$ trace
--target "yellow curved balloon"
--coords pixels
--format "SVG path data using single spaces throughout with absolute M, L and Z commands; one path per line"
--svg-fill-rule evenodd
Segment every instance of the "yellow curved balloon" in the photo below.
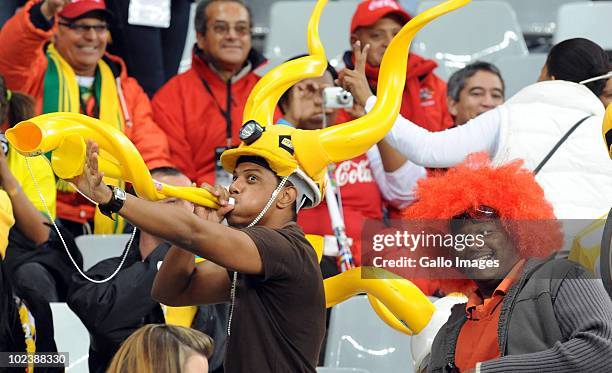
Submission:
M 350 122 L 321 130 L 307 131 L 274 126 L 265 131 L 262 138 L 249 147 L 242 143 L 240 148 L 226 151 L 222 160 L 226 169 L 231 169 L 240 152 L 248 151 L 272 161 L 269 166 L 291 172 L 299 167 L 323 187 L 323 176 L 327 165 L 363 154 L 389 131 L 399 112 L 405 82 L 406 64 L 411 40 L 420 29 L 433 19 L 467 4 L 471 0 L 450 0 L 420 14 L 407 23 L 389 45 L 381 63 L 378 86 L 379 97 L 375 106 L 368 115 Z M 134 145 L 118 130 L 104 126 L 97 120 L 80 114 L 55 113 L 43 115 L 17 125 L 6 133 L 8 140 L 22 154 L 27 156 L 52 152 L 52 166 L 58 176 L 69 179 L 82 173 L 85 159 L 85 138 L 95 140 L 100 146 L 99 168 L 108 176 L 132 182 L 138 195 L 149 200 L 157 200 L 168 197 L 177 197 L 205 206 L 217 208 L 215 197 L 201 188 L 173 187 L 160 183 L 156 186 Z M 399 331 L 409 334 L 423 329 L 433 313 L 434 307 L 421 291 L 408 280 L 391 278 L 392 274 L 380 269 L 373 269 L 377 279 L 361 279 L 362 268 L 356 268 L 325 280 L 326 304 L 330 307 L 359 293 L 367 293 L 375 310 L 385 322 Z M 324 73 L 327 61 L 318 33 L 318 21 L 327 0 L 319 0 L 311 16 L 308 33 L 309 56 L 285 63 L 267 73 L 252 90 L 244 110 L 244 120 L 255 120 L 265 126 L 273 123 L 273 116 L 279 98 L 289 87 L 306 78 L 319 76 Z M 290 136 L 296 153 L 289 156 L 278 145 L 279 136 Z M 275 146 L 258 147 L 253 145 L 267 143 Z
M 466 5 L 471 0 L 452 0 L 438 5 L 429 9 L 410 20 L 393 39 L 387 48 L 382 60 L 377 86 L 378 96 L 375 106 L 367 115 L 346 123 L 315 131 L 306 131 L 307 135 L 295 138 L 296 157 L 304 170 L 308 174 L 315 174 L 329 164 L 353 158 L 366 152 L 374 144 L 381 140 L 392 127 L 401 107 L 401 100 L 406 78 L 406 63 L 411 42 L 418 31 L 435 18 Z
M 371 294 L 367 294 L 367 298 L 371 306 L 378 316 L 382 320 L 389 326 L 394 329 L 400 332 L 410 336 L 414 334 L 412 331 L 401 322 L 399 320 L 396 316 L 375 297 Z
M 100 120 L 76 113 L 49 113 L 27 120 L 6 131 L 5 135 L 13 147 L 24 156 L 34 156 L 51 152 L 51 165 L 57 176 L 64 179 L 71 179 L 81 174 L 84 168 L 86 148 L 85 139 L 90 139 L 98 143 L 100 150 L 99 167 L 108 177 L 125 180 L 132 183 L 136 192 L 139 196 L 152 201 L 173 197 L 184 199 L 202 206 L 218 208 L 216 197 L 202 188 L 170 186 L 153 180 L 145 163 L 132 142 L 118 129 L 105 125 Z
M 603 135 L 606 146 L 611 159 L 612 157 L 612 103 L 607 108 L 605 113 L 602 130 Z
M 324 280 L 326 303 L 328 308 L 346 300 L 359 293 L 366 293 L 374 297 L 390 311 L 388 315 L 392 315 L 410 332 L 418 333 L 426 326 L 435 310 L 434 306 L 419 288 L 406 279 L 392 278 L 396 276 L 384 269 L 369 267 L 360 267 L 352 269 L 330 278 Z M 362 278 L 362 271 L 367 271 L 368 279 Z
M 304 130 L 287 127 L 270 126 L 273 122 L 273 115 L 279 97 L 292 85 L 303 79 L 323 74 L 326 64 L 324 52 L 318 48 L 320 42 L 311 41 L 319 36 L 314 26 L 309 32 L 309 45 L 312 55 L 284 63 L 273 70 L 254 87 L 244 112 L 244 121 L 254 120 L 263 126 L 268 126 L 261 136 L 254 142 L 248 145 L 244 142 L 237 148 L 225 151 L 220 158 L 225 170 L 232 172 L 239 157 L 246 155 L 260 156 L 267 160 L 271 168 L 280 176 L 286 176 L 301 168 L 317 185 L 324 186 L 324 176 L 327 165 L 356 157 L 364 153 L 374 144 L 380 141 L 392 127 L 399 113 L 406 77 L 406 66 L 411 41 L 419 30 L 434 19 L 467 4 L 471 0 L 451 0 L 429 9 L 410 20 L 393 39 L 387 48 L 381 63 L 378 84 L 378 98 L 375 106 L 367 115 L 349 122 L 318 130 Z M 312 19 L 317 20 L 325 0 L 317 2 Z M 280 139 L 290 139 L 292 151 L 288 153 L 286 147 L 278 146 Z
M 319 36 L 318 28 L 321 15 L 328 0 L 318 0 L 309 19 L 307 34 L 307 42 L 309 55 L 282 64 L 271 70 L 263 76 L 253 88 L 247 100 L 243 114 L 244 121 L 254 120 L 263 125 L 273 124 L 275 111 L 279 100 L 283 93 L 295 84 L 303 79 L 321 76 L 326 71 L 327 61 L 324 49 Z

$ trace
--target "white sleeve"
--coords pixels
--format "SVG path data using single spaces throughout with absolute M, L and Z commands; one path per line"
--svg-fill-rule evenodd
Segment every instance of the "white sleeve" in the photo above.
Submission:
M 391 130 L 384 139 L 409 160 L 424 167 L 437 168 L 451 167 L 463 161 L 470 153 L 486 151 L 493 157 L 497 149 L 501 119 L 500 109 L 493 109 L 484 113 L 462 125 L 439 132 L 431 132 L 418 126 L 399 114 Z M 373 107 L 376 101 L 376 97 L 372 95 L 366 102 L 365 111 L 369 112 Z
M 375 144 L 367 153 L 373 175 L 381 192 L 383 198 L 394 207 L 401 209 L 413 202 L 414 198 L 414 189 L 418 180 L 426 175 L 426 169 L 407 160 L 398 170 L 391 172 L 385 172 L 378 147 Z

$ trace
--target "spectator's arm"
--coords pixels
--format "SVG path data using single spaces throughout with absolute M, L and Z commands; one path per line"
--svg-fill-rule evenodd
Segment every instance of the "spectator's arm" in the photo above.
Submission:
M 195 214 L 183 208 L 144 200 L 128 194 L 124 204 L 118 213 L 136 226 L 151 234 L 176 245 L 230 270 L 251 274 L 260 274 L 263 270 L 262 261 L 254 241 L 244 232 L 218 223 L 235 207 L 228 204 L 229 192 L 222 187 L 218 187 L 210 191 L 218 197 L 220 208 L 216 211 L 199 207 L 195 207 Z M 87 148 L 87 161 L 82 176 L 71 180 L 77 185 L 78 189 L 88 194 L 88 197 L 101 204 L 108 203 L 112 197 L 112 191 L 104 184 L 102 175 L 98 169 L 98 145 L 90 141 Z M 156 216 L 155 220 L 150 218 Z
M 49 239 L 50 227 L 44 223 L 49 223 L 49 220 L 37 210 L 24 192 L 19 182 L 14 176 L 10 170 L 8 163 L 3 152 L 0 150 L 0 181 L 3 189 L 7 192 L 12 204 L 16 227 L 29 239 L 37 246 L 45 242 Z M 55 187 L 53 185 L 53 191 L 55 192 Z M 55 198 L 55 193 L 53 193 L 53 197 Z
M 557 342 L 552 348 L 535 353 L 505 356 L 498 359 L 480 363 L 480 372 L 553 372 L 557 373 L 584 372 L 600 372 L 607 371 L 612 365 L 612 302 L 602 285 L 601 280 L 589 279 L 582 275 L 575 279 L 568 279 L 564 280 L 558 292 L 554 307 L 555 316 L 563 334 L 570 337 L 566 342 Z
M 52 23 L 45 23 L 45 19 L 40 10 L 40 5 L 29 2 L 24 8 L 20 10 L 10 19 L 5 23 L 0 34 L 0 74 L 4 76 L 7 85 L 10 89 L 19 90 L 32 95 L 42 83 L 47 66 L 47 61 L 42 47 L 53 37 L 55 28 L 51 27 Z
M 454 166 L 464 160 L 466 156 L 472 153 L 486 151 L 493 157 L 497 149 L 501 117 L 499 108 L 489 111 L 471 120 L 466 124 L 440 132 L 430 132 L 418 126 L 400 115 L 399 114 L 394 125 L 385 138 L 387 142 L 409 160 L 424 167 L 442 168 Z M 366 104 L 366 112 L 371 111 L 376 101 L 376 97 L 371 95 Z
M 136 147 L 142 156 L 149 169 L 167 166 L 174 166 L 170 158 L 167 139 L 166 135 L 154 121 L 151 105 L 149 99 L 135 79 L 129 77 L 121 82 L 124 97 L 127 104 L 127 109 L 130 115 L 131 123 L 126 123 L 126 134 Z
M 177 168 L 193 180 L 198 173 L 194 166 L 195 158 L 185 128 L 185 122 L 186 118 L 184 114 L 185 105 L 179 104 L 183 102 L 181 97 L 175 97 L 181 93 L 175 81 L 171 81 L 164 86 L 157 92 L 152 101 L 152 105 L 155 121 L 166 134 L 170 153 L 173 161 Z
M 94 334 L 98 334 L 117 342 L 121 342 L 139 326 L 143 317 L 150 313 L 159 304 L 150 296 L 153 281 L 157 272 L 157 262 L 163 259 L 164 248 L 159 247 L 142 262 L 138 261 L 121 269 L 114 278 L 107 282 L 99 284 L 90 282 L 77 273 L 73 275 L 67 299 L 68 305 L 79 317 L 90 332 Z M 100 280 L 108 277 L 119 265 L 121 257 L 104 260 L 85 273 L 90 277 Z M 135 242 L 129 250 L 138 250 Z
M 396 208 L 404 208 L 414 200 L 414 188 L 418 180 L 426 176 L 426 169 L 411 162 L 400 156 L 403 161 L 397 168 L 393 167 L 393 171 L 387 172 L 384 167 L 385 161 L 382 152 L 379 152 L 380 147 L 372 147 L 367 154 L 370 163 L 370 167 L 384 199 Z
M 18 181 L 21 185 L 25 194 L 28 198 L 33 206 L 41 213 L 47 216 L 52 220 L 55 220 L 57 203 L 56 204 L 57 193 L 55 176 L 47 159 L 44 158 L 44 155 L 33 157 L 29 157 L 28 161 L 37 182 L 36 185 L 32 180 L 28 170 L 21 170 L 21 172 L 14 174 Z M 38 192 L 42 193 L 45 203 L 43 203 Z M 16 164 L 25 167 L 24 162 Z M 15 155 L 23 159 L 24 157 L 20 155 Z
M 230 291 L 230 283 L 227 270 L 210 261 L 205 261 L 196 265 L 194 255 L 173 245 L 167 254 L 153 284 L 152 297 L 162 303 L 171 306 L 181 306 L 195 304 L 211 304 L 229 301 Z

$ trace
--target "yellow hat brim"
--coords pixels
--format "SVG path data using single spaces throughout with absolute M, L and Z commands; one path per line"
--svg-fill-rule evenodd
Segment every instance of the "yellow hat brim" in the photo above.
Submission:
M 256 156 L 265 159 L 277 176 L 283 177 L 292 175 L 298 167 L 297 161 L 293 157 L 281 156 L 269 150 L 242 145 L 238 148 L 230 149 L 223 152 L 221 156 L 221 162 L 223 167 L 227 172 L 232 173 L 234 172 L 238 159 L 243 156 Z

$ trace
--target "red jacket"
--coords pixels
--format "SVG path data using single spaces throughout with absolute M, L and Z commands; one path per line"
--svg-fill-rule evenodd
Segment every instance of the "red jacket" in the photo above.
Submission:
M 403 93 L 402 104 L 400 111 L 401 115 L 420 126 L 434 132 L 445 130 L 453 125 L 453 120 L 448 110 L 446 102 L 447 91 L 445 82 L 435 75 L 433 71 L 437 66 L 436 62 L 423 58 L 410 52 L 407 67 L 407 72 L 405 88 Z M 376 92 L 379 69 L 366 64 L 366 75 L 373 91 Z M 354 66 L 354 59 L 351 51 L 344 54 L 344 63 L 351 70 Z M 352 119 L 345 111 L 340 111 L 338 123 L 345 122 Z
M 250 70 L 246 75 L 233 78 L 231 85 L 223 81 L 202 58 L 197 46 L 193 53 L 191 69 L 172 78 L 157 92 L 152 101 L 155 119 L 167 136 L 173 161 L 180 170 L 199 185 L 204 182 L 215 184 L 215 148 L 227 146 L 227 123 L 225 115 L 228 96 L 231 103 L 231 145 L 236 147 L 240 142 L 238 134 L 243 122 L 243 111 L 249 94 L 260 78 L 252 71 L 266 61 L 264 58 L 253 50 L 249 53 Z M 205 81 L 210 89 L 206 89 Z
M 340 188 L 347 236 L 353 239 L 353 245 L 351 249 L 356 264 L 361 265 L 361 234 L 364 222 L 368 219 L 382 220 L 382 197 L 369 165 L 369 161 L 366 155 L 362 155 L 350 160 L 341 162 L 336 165 L 335 176 Z M 299 210 L 298 223 L 307 234 L 328 235 L 333 235 L 327 204 L 325 200 L 315 208 Z
M 0 72 L 4 77 L 9 89 L 21 91 L 27 93 L 35 98 L 37 113 L 41 113 L 43 97 L 44 78 L 48 64 L 44 47 L 51 39 L 55 31 L 55 27 L 47 31 L 38 28 L 30 21 L 30 10 L 36 2 L 30 1 L 25 7 L 9 20 L 5 24 L 0 33 Z M 115 74 L 120 80 L 128 111 L 132 120 L 132 125 L 126 123 L 125 134 L 135 145 L 150 169 L 163 166 L 171 166 L 166 136 L 153 120 L 150 101 L 136 80 L 127 76 L 127 70 L 122 60 L 118 57 L 106 54 L 104 58 Z M 58 193 L 58 206 L 57 211 L 58 217 L 81 222 L 92 218 L 96 208 L 75 193 Z

